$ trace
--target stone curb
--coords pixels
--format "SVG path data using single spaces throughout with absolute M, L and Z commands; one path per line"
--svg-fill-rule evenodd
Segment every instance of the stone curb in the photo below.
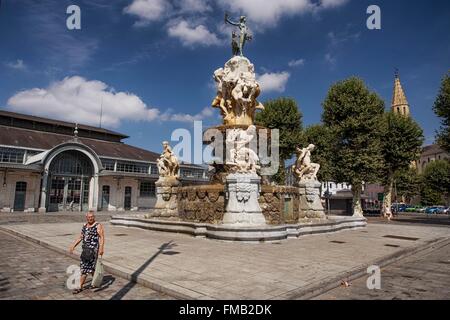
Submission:
M 311 299 L 338 287 L 341 285 L 342 280 L 351 281 L 360 278 L 364 276 L 368 276 L 367 269 L 370 266 L 375 265 L 381 268 L 408 257 L 431 248 L 437 249 L 446 245 L 450 244 L 450 238 L 444 238 L 440 237 L 429 241 L 419 246 L 411 248 L 406 248 L 387 256 L 373 260 L 373 261 L 339 274 L 339 275 L 327 278 L 300 289 L 296 289 L 273 298 L 275 300 L 281 299 L 292 300 L 294 299 L 305 300 Z
M 367 266 L 376 265 L 381 268 L 407 257 L 431 248 L 438 248 L 446 245 L 450 243 L 450 238 L 441 238 L 430 240 L 419 246 L 411 248 L 407 248 L 400 251 L 373 261 L 337 275 L 314 283 L 306 287 L 292 290 L 271 299 L 274 300 L 287 300 L 300 299 L 305 300 L 313 298 L 340 286 L 342 280 L 351 281 L 359 278 L 367 274 Z M 107 261 L 103 260 L 106 272 L 125 279 L 139 284 L 154 290 L 168 295 L 178 299 L 187 300 L 209 299 L 211 298 L 201 293 L 147 276 L 140 275 L 136 276 L 133 275 L 134 270 L 123 267 L 115 266 L 110 265 Z M 0 226 L 0 230 L 15 236 L 29 241 L 78 261 L 79 257 L 75 254 L 71 254 L 65 250 L 59 248 L 37 239 L 28 236 L 13 230 Z

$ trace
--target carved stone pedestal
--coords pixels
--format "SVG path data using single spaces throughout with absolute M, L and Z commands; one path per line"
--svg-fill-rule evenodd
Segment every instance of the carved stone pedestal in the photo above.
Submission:
M 325 211 L 321 202 L 320 195 L 320 191 L 321 183 L 317 181 L 300 181 L 299 184 L 300 193 L 299 220 L 310 219 L 326 219 Z
M 178 218 L 178 212 L 177 197 L 178 189 L 181 185 L 180 181 L 174 177 L 160 177 L 158 181 L 154 184 L 156 185 L 157 201 L 155 205 L 155 209 L 151 212 L 145 216 L 151 218 L 157 217 L 162 218 Z
M 264 226 L 266 223 L 263 213 L 258 200 L 260 193 L 260 182 L 261 178 L 256 174 L 251 173 L 247 174 L 236 173 L 234 174 L 229 174 L 226 178 L 226 192 L 227 200 L 226 211 L 223 218 L 223 224 L 245 226 Z

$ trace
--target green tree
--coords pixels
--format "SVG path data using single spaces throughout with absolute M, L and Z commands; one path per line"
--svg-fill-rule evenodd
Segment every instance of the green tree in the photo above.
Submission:
M 439 160 L 431 163 L 426 167 L 422 177 L 422 186 L 421 195 L 422 201 L 424 205 L 438 205 L 445 204 L 449 202 L 450 189 L 450 162 L 446 160 Z
M 384 120 L 382 138 L 383 170 L 384 195 L 383 210 L 385 216 L 391 216 L 392 193 L 395 175 L 402 171 L 406 171 L 410 167 L 413 162 L 419 158 L 424 139 L 422 130 L 418 124 L 410 117 L 400 115 L 393 112 L 387 112 L 384 116 Z
M 280 184 L 285 184 L 285 161 L 292 158 L 292 156 L 296 150 L 296 148 L 302 144 L 302 115 L 295 100 L 291 98 L 279 98 L 274 100 L 270 100 L 264 103 L 265 109 L 256 114 L 256 123 L 270 129 L 279 129 L 280 135 L 280 143 L 279 147 L 280 161 L 280 167 L 277 174 L 271 178 L 272 180 Z
M 441 118 L 441 126 L 440 130 L 437 135 L 437 142 L 442 148 L 448 152 L 450 152 L 450 71 L 442 81 L 441 87 L 433 108 L 433 109 L 437 116 Z
M 355 216 L 362 216 L 361 198 L 362 184 L 376 182 L 379 178 L 383 163 L 381 138 L 384 108 L 384 101 L 375 93 L 370 91 L 361 79 L 354 77 L 338 82 L 331 87 L 323 104 L 324 110 L 322 116 L 322 122 L 332 130 L 334 143 L 332 155 L 333 171 L 332 175 L 336 183 L 348 182 L 352 185 L 353 201 L 353 211 Z
M 416 168 L 410 168 L 403 170 L 398 171 L 394 174 L 394 178 L 397 196 L 396 197 L 404 199 L 408 204 L 415 197 L 420 195 L 421 189 L 421 181 L 422 183 L 421 177 L 418 173 Z

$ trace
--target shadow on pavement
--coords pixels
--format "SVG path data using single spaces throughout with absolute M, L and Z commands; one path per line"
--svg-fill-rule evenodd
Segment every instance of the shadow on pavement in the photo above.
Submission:
M 157 252 L 152 256 L 140 267 L 136 271 L 131 274 L 131 280 L 126 285 L 110 298 L 110 300 L 121 300 L 136 284 L 138 276 L 153 262 L 155 258 L 161 254 L 166 254 L 173 255 L 175 251 L 164 251 L 169 250 L 178 245 L 172 242 L 174 241 L 170 241 L 170 242 L 162 244 Z

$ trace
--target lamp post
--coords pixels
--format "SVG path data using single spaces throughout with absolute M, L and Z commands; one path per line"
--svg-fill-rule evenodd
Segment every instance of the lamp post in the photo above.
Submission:
M 327 180 L 326 185 L 327 183 L 327 189 L 324 194 L 325 197 L 327 201 L 327 215 L 330 215 L 330 199 L 331 195 L 329 189 L 329 184 Z

